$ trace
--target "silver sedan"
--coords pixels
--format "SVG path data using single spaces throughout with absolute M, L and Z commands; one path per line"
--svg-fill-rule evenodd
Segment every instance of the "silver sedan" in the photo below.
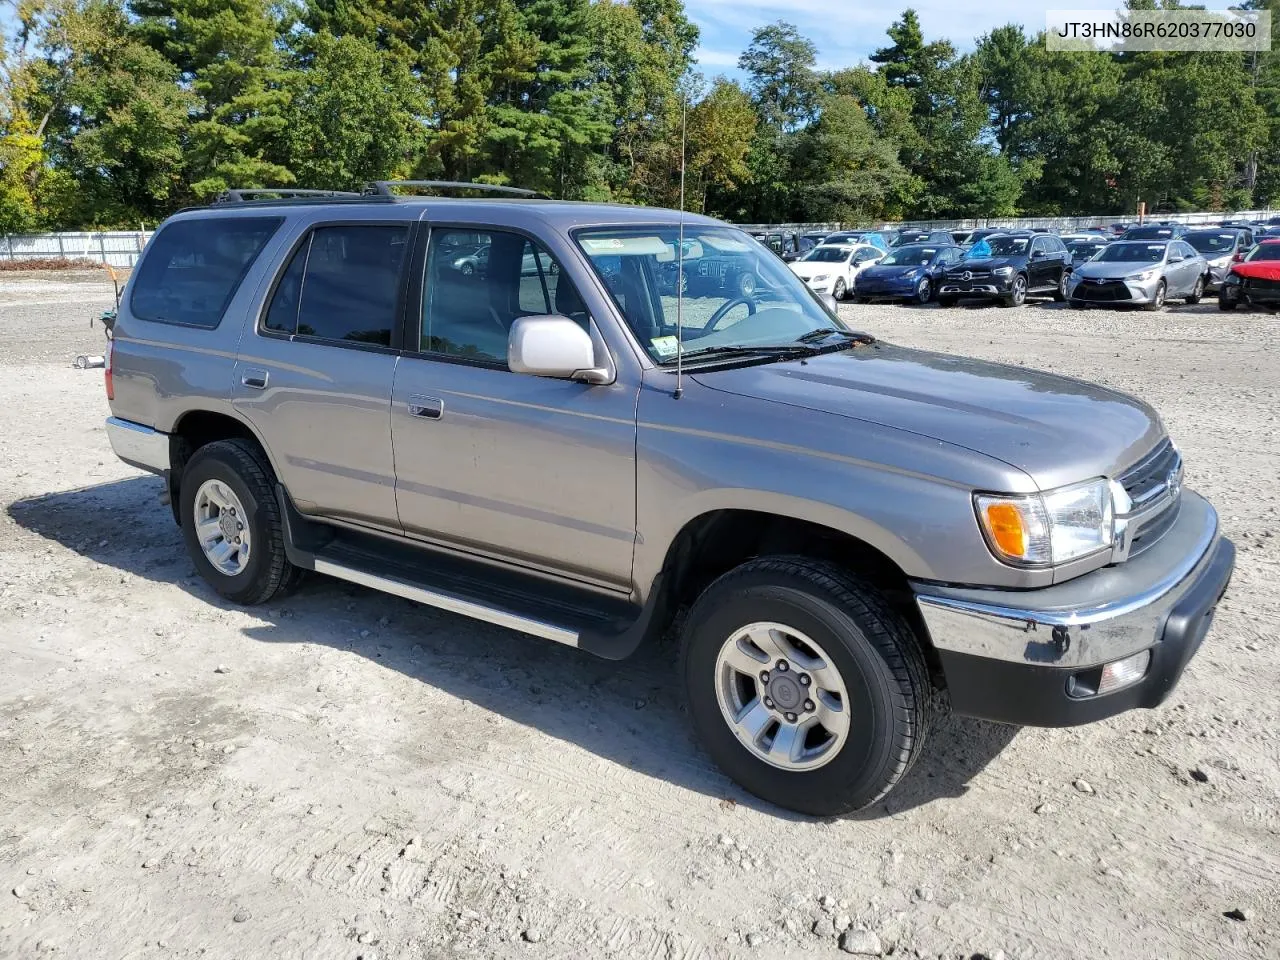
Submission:
M 1074 271 L 1068 283 L 1068 296 L 1072 307 L 1083 307 L 1092 304 L 1125 304 L 1140 305 L 1151 310 L 1158 310 L 1167 299 L 1180 299 L 1190 304 L 1198 303 L 1205 291 L 1209 273 L 1208 263 L 1193 247 L 1179 239 L 1145 241 L 1119 241 L 1109 245 Z

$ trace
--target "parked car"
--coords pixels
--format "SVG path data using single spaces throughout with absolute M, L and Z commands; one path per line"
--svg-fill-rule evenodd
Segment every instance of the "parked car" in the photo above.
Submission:
M 1110 225 L 1108 229 L 1112 236 L 1118 238 L 1123 236 L 1126 231 L 1136 225 L 1122 222 L 1118 222 Z
M 1071 726 L 1162 703 L 1198 650 L 1233 571 L 1234 551 L 1211 505 L 1184 485 L 1180 452 L 1147 402 L 1075 379 L 885 343 L 849 327 L 774 256 L 742 232 L 706 217 L 638 207 L 395 195 L 384 182 L 376 195 L 339 201 L 229 201 L 171 216 L 148 242 L 126 285 L 106 354 L 107 436 L 122 461 L 157 474 L 195 568 L 228 603 L 268 605 L 312 572 L 620 660 L 674 628 L 682 634 L 672 678 L 707 754 L 745 789 L 778 806 L 827 817 L 881 802 L 920 757 L 938 708 L 1016 725 Z M 744 297 L 733 283 L 676 298 L 659 289 L 656 268 L 676 253 L 694 275 L 704 258 L 740 257 L 769 296 Z M 488 275 L 462 275 L 441 252 L 460 231 L 489 237 Z M 521 277 L 522 255 L 532 251 L 560 264 L 543 285 Z M 408 739 L 431 736 L 436 726 L 406 715 Z M 513 660 L 489 644 L 493 683 Z M 556 711 L 578 710 L 570 679 Z M 457 631 L 448 619 L 421 642 Z M 433 669 L 457 669 L 452 652 Z M 331 604 L 321 592 L 297 602 Z
M 1272 312 L 1280 308 L 1280 238 L 1262 240 L 1246 254 L 1242 262 L 1232 264 L 1219 289 L 1219 308 L 1225 311 L 1230 311 L 1241 305 L 1259 306 Z
M 858 273 L 868 265 L 879 261 L 885 254 L 877 248 L 867 244 L 821 244 L 800 260 L 790 264 L 790 268 L 817 294 L 829 294 L 837 300 L 843 300 L 851 289 Z
M 1254 245 L 1253 228 L 1216 228 L 1204 230 L 1193 230 L 1184 235 L 1182 239 L 1193 247 L 1207 261 L 1209 274 L 1204 293 L 1215 293 L 1227 274 L 1233 262 L 1239 262 Z
M 890 243 L 890 249 L 911 244 L 927 244 L 950 245 L 954 243 L 950 233 L 944 230 L 932 230 L 928 231 L 907 229 L 900 231 Z
M 1121 239 L 1128 240 L 1142 240 L 1165 241 L 1181 237 L 1187 232 L 1184 225 L 1176 223 L 1162 223 L 1133 226 L 1126 230 Z
M 961 245 L 963 249 L 970 249 L 982 240 L 987 237 L 1004 232 L 1002 228 L 980 228 L 971 232 L 966 239 L 965 243 Z
M 822 243 L 826 245 L 851 245 L 864 244 L 873 246 L 887 253 L 891 247 L 880 231 L 844 231 L 830 234 L 823 239 Z
M 934 299 L 942 276 L 947 268 L 963 259 L 963 254 L 959 247 L 952 245 L 913 244 L 897 247 L 882 259 L 865 267 L 856 277 L 851 289 L 855 302 L 863 303 L 879 299 L 890 299 L 927 303 Z
M 958 246 L 964 245 L 968 240 L 972 231 L 970 230 L 956 230 L 951 232 L 952 242 Z
M 1159 310 L 1167 299 L 1182 299 L 1189 304 L 1199 303 L 1208 281 L 1209 266 L 1194 248 L 1184 241 L 1176 239 L 1159 241 L 1115 241 L 1073 274 L 1068 290 L 1072 307 L 1083 307 L 1097 303 L 1141 305 L 1150 310 Z
M 1067 232 L 1058 234 L 1059 239 L 1066 245 L 1070 246 L 1071 243 L 1080 241 L 1087 242 L 1098 242 L 1104 238 L 1095 233 L 1081 232 Z
M 1065 299 L 1066 282 L 1071 270 L 1071 257 L 1059 239 L 1050 235 L 1026 232 L 987 236 L 969 250 L 964 260 L 946 270 L 938 296 L 939 305 L 951 307 L 961 298 L 997 299 L 1003 306 L 1021 305 L 1029 294 L 1051 294 L 1056 301 Z
M 1094 258 L 1098 253 L 1112 242 L 1109 238 L 1095 236 L 1091 238 L 1072 239 L 1062 238 L 1071 257 L 1073 271 L 1082 264 Z

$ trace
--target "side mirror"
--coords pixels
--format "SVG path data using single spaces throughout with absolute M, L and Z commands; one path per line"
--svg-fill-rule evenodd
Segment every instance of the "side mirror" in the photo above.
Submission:
M 1031 251 L 1030 258 L 1034 260 L 1043 258 L 1045 254 L 1042 250 Z
M 613 377 L 609 370 L 595 367 L 595 349 L 591 337 L 578 323 L 563 315 L 536 315 L 518 318 L 511 327 L 508 343 L 508 366 L 513 372 L 545 377 L 582 380 L 591 383 L 609 383 Z
M 1168 263 L 1177 263 L 1181 262 L 1185 259 L 1183 255 L 1179 254 L 1171 254 L 1168 259 Z

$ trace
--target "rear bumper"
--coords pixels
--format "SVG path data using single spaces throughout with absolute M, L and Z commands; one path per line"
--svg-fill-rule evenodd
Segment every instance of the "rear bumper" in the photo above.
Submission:
M 119 459 L 135 467 L 161 475 L 170 469 L 170 435 L 146 426 L 114 417 L 109 417 L 106 422 L 106 431 L 113 450 Z
M 1137 707 L 1155 707 L 1169 695 L 1202 642 L 1234 569 L 1235 547 L 1218 533 L 1217 515 L 1205 500 L 1187 491 L 1178 522 L 1157 545 L 1135 559 L 1047 588 L 1029 591 L 995 591 L 916 585 L 917 603 L 938 654 L 955 713 L 991 720 L 1031 726 L 1067 726 L 1090 722 Z M 1147 670 L 1136 682 L 1107 693 L 1096 694 L 1104 665 L 1149 651 Z

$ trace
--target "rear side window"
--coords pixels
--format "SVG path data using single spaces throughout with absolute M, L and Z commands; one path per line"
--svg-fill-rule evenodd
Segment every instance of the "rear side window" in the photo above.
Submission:
M 407 256 L 408 225 L 345 225 L 315 228 L 302 243 L 281 276 L 263 319 L 263 328 L 277 333 L 321 339 L 390 346 L 398 309 L 402 270 Z
M 150 241 L 134 282 L 129 307 L 134 316 L 144 320 L 212 329 L 216 327 L 252 263 L 282 222 L 282 218 L 210 218 L 178 221 L 167 225 Z

